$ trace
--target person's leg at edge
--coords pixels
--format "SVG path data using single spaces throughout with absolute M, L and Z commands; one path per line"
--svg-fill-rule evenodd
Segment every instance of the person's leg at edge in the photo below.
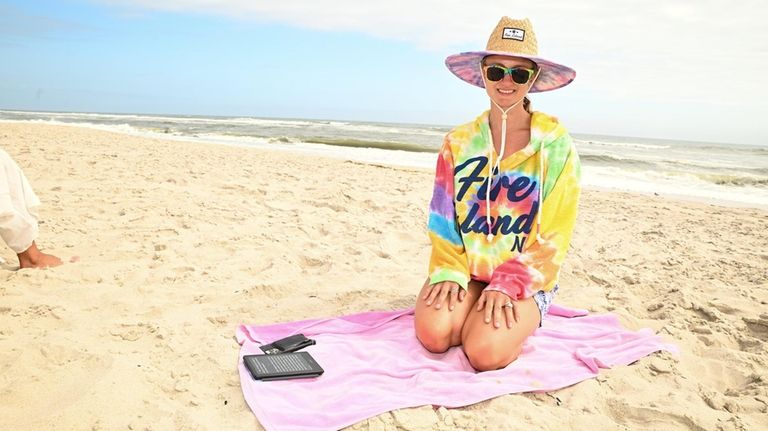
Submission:
M 513 301 L 518 320 L 509 328 L 503 313 L 495 311 L 492 315 L 499 319 L 500 326 L 496 328 L 493 321 L 485 323 L 485 310 L 477 311 L 473 300 L 473 306 L 468 315 L 461 334 L 461 343 L 465 353 L 473 367 L 479 371 L 487 371 L 503 368 L 515 360 L 521 352 L 523 342 L 540 326 L 541 316 L 539 308 L 533 297 L 518 301 Z
M 460 344 L 462 331 L 467 316 L 476 304 L 484 285 L 473 281 L 469 283 L 467 294 L 461 302 L 456 301 L 454 310 L 449 310 L 447 300 L 443 302 L 440 309 L 435 309 L 435 304 L 427 305 L 424 299 L 424 293 L 430 287 L 428 278 L 422 288 L 417 299 L 415 310 L 415 329 L 417 338 L 428 351 L 435 353 L 443 353 L 451 347 Z
M 17 255 L 19 261 L 20 269 L 29 268 L 45 268 L 61 265 L 62 261 L 56 256 L 41 252 L 38 248 L 35 240 L 38 234 L 38 217 L 36 209 L 40 203 L 24 173 L 8 153 L 0 148 L 0 237 Z M 69 262 L 77 261 L 76 257 Z
M 39 250 L 34 242 L 32 242 L 31 246 L 22 252 L 17 254 L 18 260 L 19 258 L 20 269 L 31 268 L 44 268 L 62 265 L 62 260 L 56 256 L 44 253 Z

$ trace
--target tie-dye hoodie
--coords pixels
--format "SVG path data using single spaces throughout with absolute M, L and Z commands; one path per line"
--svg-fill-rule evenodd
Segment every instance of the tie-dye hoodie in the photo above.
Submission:
M 488 153 L 492 151 L 494 162 L 497 156 L 491 142 L 487 110 L 473 121 L 453 129 L 446 137 L 438 157 L 434 190 L 430 206 L 428 228 L 432 246 L 429 272 L 431 284 L 451 280 L 466 289 L 470 279 L 488 283 L 486 290 L 502 291 L 513 299 L 528 298 L 540 290 L 550 291 L 558 281 L 559 270 L 568 249 L 575 222 L 580 191 L 580 163 L 570 135 L 557 119 L 540 112 L 532 113 L 530 142 L 526 147 L 501 160 L 499 170 L 493 174 L 490 196 L 491 237 L 489 237 L 486 208 L 486 192 L 488 172 Z M 540 209 L 539 193 L 543 193 L 543 205 Z M 543 178 L 543 189 L 539 190 Z

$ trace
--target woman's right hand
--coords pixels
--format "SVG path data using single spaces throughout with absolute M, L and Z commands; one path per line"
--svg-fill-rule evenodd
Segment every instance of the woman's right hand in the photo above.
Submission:
M 451 311 L 455 308 L 455 304 L 464 300 L 466 294 L 466 290 L 461 288 L 457 283 L 449 281 L 435 283 L 425 290 L 423 298 L 428 306 L 434 304 L 434 309 L 440 309 L 447 298 L 449 311 Z

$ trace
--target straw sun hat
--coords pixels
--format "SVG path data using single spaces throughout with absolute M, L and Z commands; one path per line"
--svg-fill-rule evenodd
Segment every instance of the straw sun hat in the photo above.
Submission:
M 482 75 L 481 62 L 484 57 L 491 55 L 501 55 L 525 58 L 535 62 L 541 72 L 529 92 L 541 92 L 554 90 L 566 86 L 574 80 L 576 73 L 573 69 L 546 59 L 539 57 L 537 43 L 531 22 L 527 18 L 523 20 L 517 20 L 507 17 L 503 17 L 496 26 L 488 41 L 485 51 L 464 52 L 447 57 L 445 63 L 449 70 L 455 75 L 466 82 L 481 88 L 485 87 Z

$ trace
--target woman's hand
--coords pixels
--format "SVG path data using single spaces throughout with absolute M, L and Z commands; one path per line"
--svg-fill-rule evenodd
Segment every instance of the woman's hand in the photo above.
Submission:
M 463 302 L 467 292 L 458 285 L 457 283 L 449 281 L 435 283 L 425 290 L 423 298 L 428 306 L 434 302 L 434 309 L 440 309 L 446 298 L 448 298 L 448 307 L 451 312 L 454 309 L 457 302 Z
M 494 328 L 500 328 L 502 319 L 506 321 L 507 328 L 511 328 L 514 322 L 518 322 L 518 318 L 515 306 L 516 301 L 512 301 L 510 297 L 503 293 L 498 291 L 488 291 L 484 290 L 477 302 L 477 311 L 485 310 L 485 316 L 484 320 L 486 324 L 493 322 Z

